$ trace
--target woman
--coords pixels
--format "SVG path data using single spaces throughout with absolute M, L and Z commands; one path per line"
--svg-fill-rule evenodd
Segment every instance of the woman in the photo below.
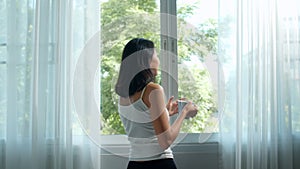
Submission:
M 115 89 L 116 92 L 119 96 L 119 113 L 127 134 L 131 145 L 129 158 L 128 169 L 150 169 L 155 168 L 176 169 L 176 166 L 173 160 L 173 155 L 170 146 L 179 134 L 181 125 L 183 121 L 186 117 L 191 117 L 195 116 L 197 112 L 197 108 L 190 102 L 185 106 L 173 124 L 170 125 L 169 120 L 169 116 L 176 114 L 178 111 L 177 103 L 173 101 L 173 97 L 170 98 L 167 104 L 165 104 L 164 97 L 164 92 L 162 87 L 154 82 L 156 76 L 158 72 L 159 64 L 160 63 L 155 50 L 154 43 L 149 40 L 140 38 L 136 38 L 129 41 L 124 47 L 118 80 Z

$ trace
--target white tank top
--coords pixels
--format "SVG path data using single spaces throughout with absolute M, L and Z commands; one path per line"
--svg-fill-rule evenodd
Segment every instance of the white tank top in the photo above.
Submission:
M 150 115 L 149 108 L 145 104 L 142 99 L 145 88 L 144 88 L 141 95 L 139 99 L 130 105 L 124 106 L 119 104 L 118 108 L 119 114 L 124 126 L 131 146 L 130 150 L 129 159 L 131 161 L 146 161 L 159 159 L 170 158 L 174 158 L 170 147 L 164 151 L 159 144 L 154 130 L 152 121 Z

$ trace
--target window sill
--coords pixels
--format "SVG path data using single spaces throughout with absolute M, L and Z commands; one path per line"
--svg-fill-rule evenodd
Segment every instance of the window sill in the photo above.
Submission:
M 178 137 L 175 141 L 174 144 L 183 143 L 192 143 L 199 144 L 214 143 L 218 143 L 219 141 L 219 133 L 180 133 Z M 129 142 L 126 135 L 102 135 L 101 138 L 101 145 L 105 146 L 106 145 L 129 145 Z
M 180 134 L 172 146 L 172 148 L 175 154 L 178 153 L 191 153 L 195 152 L 216 153 L 217 149 L 218 149 L 219 135 L 218 133 L 180 133 Z M 114 155 L 128 157 L 129 149 L 130 147 L 129 142 L 126 135 L 102 135 L 100 141 L 101 139 L 101 154 L 104 155 Z

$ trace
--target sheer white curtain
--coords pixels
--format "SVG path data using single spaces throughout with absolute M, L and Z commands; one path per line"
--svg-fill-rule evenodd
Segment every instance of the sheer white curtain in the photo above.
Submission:
M 224 74 L 224 79 L 225 84 L 224 89 L 220 94 L 220 109 L 222 114 L 220 128 L 221 141 L 220 146 L 222 168 L 227 169 L 293 169 L 300 168 L 299 160 L 300 154 L 299 138 L 300 126 L 300 34 L 300 2 L 296 0 L 219 0 L 219 23 L 220 27 L 219 42 L 219 58 Z
M 0 168 L 7 169 L 27 168 L 32 169 L 52 168 L 57 169 L 63 168 L 67 169 L 76 168 L 100 168 L 98 148 L 81 128 L 80 124 L 81 120 L 77 115 L 74 103 L 74 78 L 79 59 L 88 41 L 94 36 L 98 36 L 99 26 L 99 2 L 91 0 L 4 0 L 0 2 L 0 45 L 0 91 Z M 99 55 L 99 48 L 94 48 L 89 50 L 96 63 Z M 89 111 L 89 103 L 82 107 Z M 83 88 L 88 86 L 80 86 Z

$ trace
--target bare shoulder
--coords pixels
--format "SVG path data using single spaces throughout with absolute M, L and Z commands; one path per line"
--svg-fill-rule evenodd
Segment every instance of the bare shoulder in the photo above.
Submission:
M 154 83 L 150 82 L 152 83 L 147 84 L 144 94 L 142 98 L 145 104 L 149 107 L 150 107 L 151 103 L 150 105 L 149 97 L 150 95 L 153 91 L 158 92 L 162 94 L 163 94 L 163 88 L 158 84 Z
M 150 91 L 159 89 L 157 90 L 163 90 L 163 89 L 159 84 L 155 83 L 152 82 L 152 83 L 147 84 L 147 89 Z

